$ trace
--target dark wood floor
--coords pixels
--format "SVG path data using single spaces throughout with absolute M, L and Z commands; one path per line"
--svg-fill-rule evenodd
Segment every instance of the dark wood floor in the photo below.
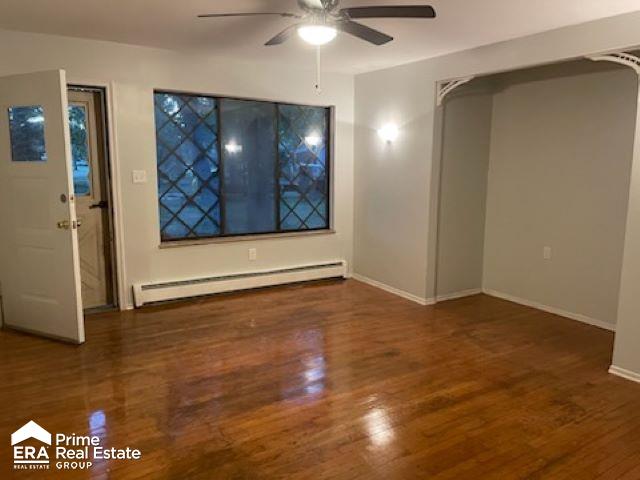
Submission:
M 640 479 L 640 386 L 607 374 L 613 338 L 611 333 L 546 313 L 482 295 L 426 308 L 355 281 L 310 284 L 228 295 L 116 314 L 103 314 L 87 319 L 87 343 L 79 348 L 6 331 L 0 334 L 0 478 L 52 478 L 56 472 L 11 472 L 9 434 L 31 418 L 50 431 L 99 435 L 107 446 L 140 448 L 144 457 L 138 461 L 97 462 L 91 471 L 66 475 L 81 478 L 348 479 Z

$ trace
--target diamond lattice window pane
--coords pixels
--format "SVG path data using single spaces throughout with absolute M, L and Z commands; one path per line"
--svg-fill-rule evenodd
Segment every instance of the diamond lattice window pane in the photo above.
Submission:
M 280 190 L 280 229 L 285 231 L 298 230 L 329 228 L 329 215 L 328 204 L 329 188 L 327 163 L 328 133 L 328 112 L 327 108 L 293 105 L 278 105 L 279 157 L 280 178 L 278 182 Z
M 155 93 L 155 111 L 157 146 L 158 185 L 161 237 L 162 241 L 216 236 L 221 234 L 220 217 L 220 194 L 219 181 L 217 101 L 210 97 L 165 93 Z

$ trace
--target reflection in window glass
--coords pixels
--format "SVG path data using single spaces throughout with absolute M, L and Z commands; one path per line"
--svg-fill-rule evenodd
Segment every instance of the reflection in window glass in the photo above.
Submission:
M 327 173 L 327 147 L 328 131 L 327 108 L 293 105 L 280 105 L 278 121 L 279 128 L 280 194 L 280 229 L 288 231 L 329 228 L 329 181 Z
M 69 120 L 71 141 L 72 153 L 72 160 L 74 187 L 74 191 L 77 196 L 86 196 L 91 194 L 89 154 L 87 124 L 87 112 L 85 106 L 81 105 L 69 105 Z
M 275 177 L 276 157 L 275 128 L 275 107 L 274 103 L 226 99 L 221 101 L 221 140 L 224 170 L 223 178 L 225 234 L 243 234 L 272 232 L 276 231 L 276 181 Z
M 43 162 L 47 160 L 45 144 L 44 128 L 45 120 L 43 106 L 27 106 L 25 107 L 12 107 L 8 109 L 12 158 L 13 162 Z

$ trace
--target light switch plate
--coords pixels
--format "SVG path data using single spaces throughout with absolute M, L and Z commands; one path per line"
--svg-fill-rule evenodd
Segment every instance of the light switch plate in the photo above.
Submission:
M 134 184 L 142 184 L 147 183 L 147 172 L 144 170 L 133 170 L 132 173 L 132 180 Z
M 255 261 L 257 258 L 257 249 L 255 248 L 250 248 L 248 251 L 248 257 L 250 261 Z
M 546 245 L 543 249 L 543 258 L 546 260 L 550 260 L 552 257 L 552 251 L 551 247 L 547 246 Z

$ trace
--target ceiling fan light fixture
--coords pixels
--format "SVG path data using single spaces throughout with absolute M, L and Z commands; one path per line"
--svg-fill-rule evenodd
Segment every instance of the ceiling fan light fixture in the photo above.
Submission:
M 337 35 L 337 29 L 334 27 L 326 25 L 301 25 L 297 30 L 300 37 L 306 42 L 312 45 L 319 46 L 324 45 L 332 41 Z

